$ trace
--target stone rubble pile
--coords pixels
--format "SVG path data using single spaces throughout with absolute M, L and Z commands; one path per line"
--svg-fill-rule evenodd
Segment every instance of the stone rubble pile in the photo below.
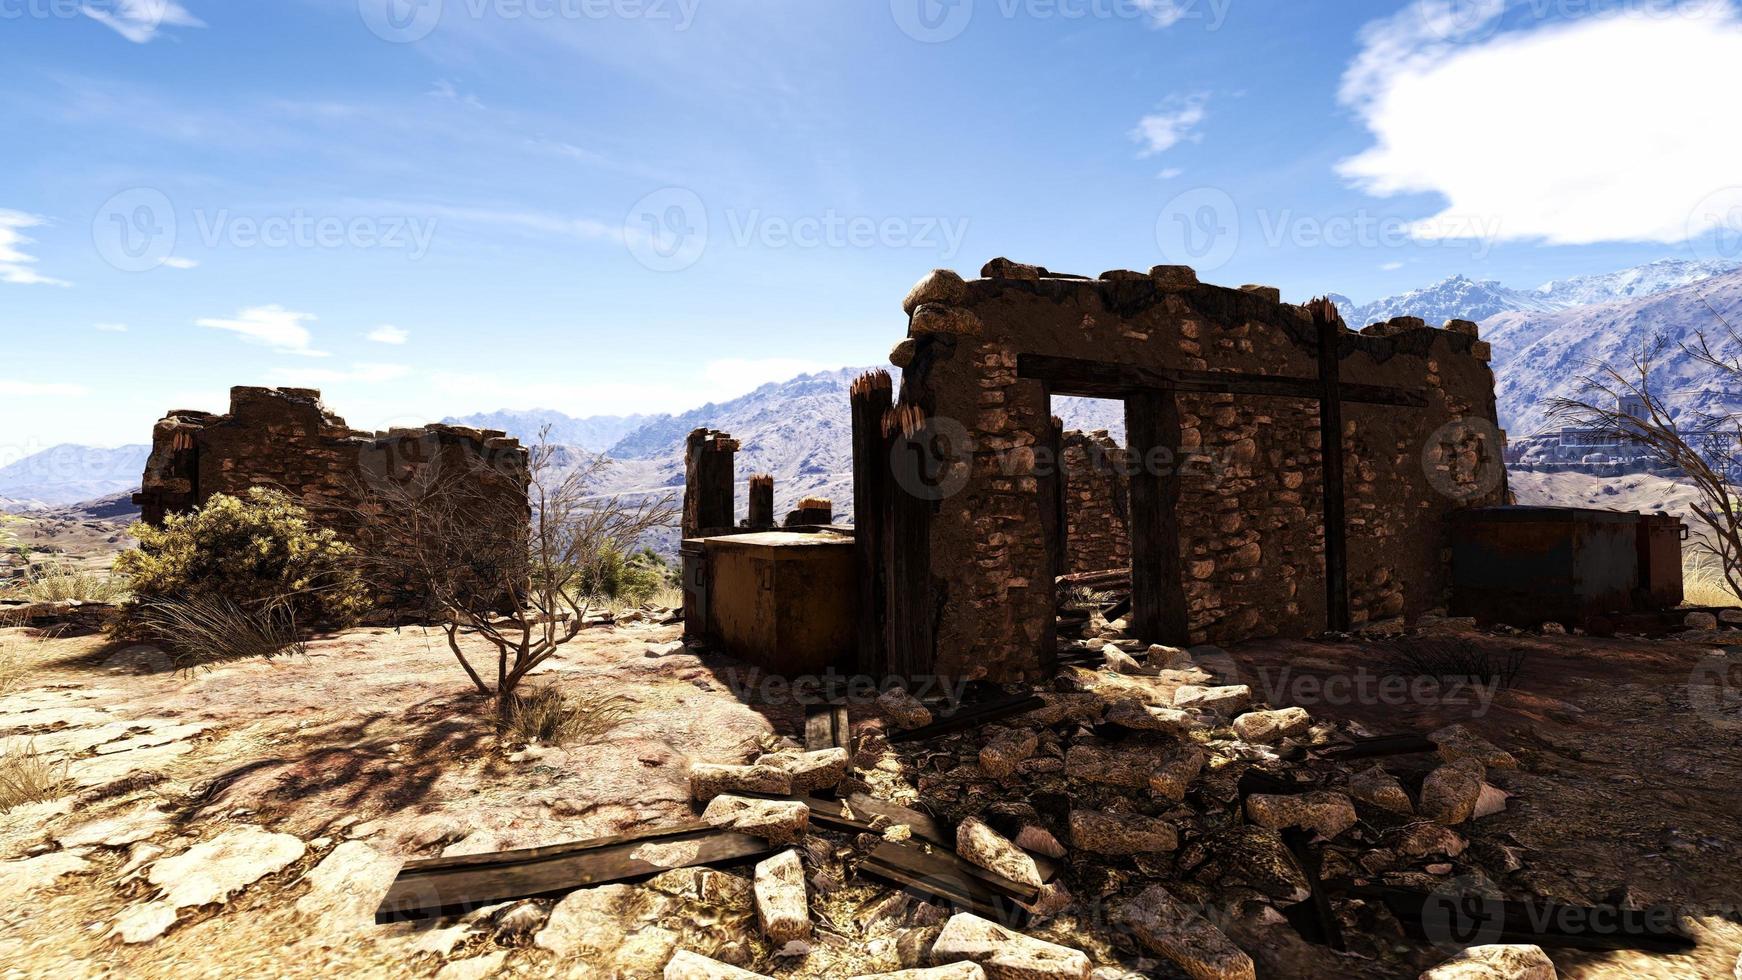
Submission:
M 1517 849 L 1499 838 L 1473 847 L 1471 822 L 1504 809 L 1508 793 L 1492 783 L 1518 763 L 1508 754 L 1459 724 L 1431 734 L 1438 753 L 1340 762 L 1328 756 L 1352 734 L 1297 707 L 1271 708 L 1201 665 L 1228 663 L 1221 650 L 1143 647 L 1123 637 L 1116 622 L 1069 649 L 1103 653 L 1100 668 L 1063 666 L 1036 710 L 943 737 L 892 745 L 886 734 L 932 721 L 932 710 L 903 692 L 886 695 L 876 705 L 882 719 L 856 719 L 854 751 L 777 749 L 742 765 L 697 764 L 691 769 L 692 792 L 709 822 L 764 837 L 785 849 L 756 866 L 750 890 L 758 928 L 777 958 L 805 956 L 830 930 L 814 931 L 811 909 L 854 881 L 856 862 L 886 840 L 931 847 L 907 826 L 876 816 L 858 837 L 816 827 L 802 801 L 767 797 L 857 793 L 931 814 L 953 838 L 953 855 L 1008 880 L 1040 890 L 1019 931 L 911 889 L 888 888 L 887 907 L 902 910 L 878 948 L 900 962 L 900 971 L 860 974 L 860 980 L 1112 980 L 1143 975 L 1163 961 L 1199 980 L 1256 977 L 1255 961 L 1241 943 L 1265 928 L 1291 930 L 1282 913 L 1309 898 L 1309 881 L 1284 836 L 1301 832 L 1319 856 L 1321 881 L 1494 893 L 1500 879 L 1521 867 Z M 1357 955 L 1381 956 L 1402 941 L 1401 926 L 1382 906 L 1334 893 L 1330 907 Z M 1472 949 L 1425 975 L 1553 976 L 1553 968 L 1534 946 Z M 666 966 L 666 978 L 754 978 L 741 949 L 733 964 L 682 951 Z

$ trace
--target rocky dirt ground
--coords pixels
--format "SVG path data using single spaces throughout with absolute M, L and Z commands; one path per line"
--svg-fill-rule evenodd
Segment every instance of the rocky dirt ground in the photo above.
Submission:
M 588 889 L 563 900 L 515 902 L 422 926 L 374 926 L 371 914 L 403 860 L 579 840 L 693 818 L 689 765 L 746 762 L 800 731 L 799 708 L 741 697 L 735 663 L 671 647 L 679 628 L 637 622 L 589 632 L 542 673 L 567 691 L 620 693 L 634 702 L 631 717 L 599 743 L 558 749 L 506 743 L 483 718 L 439 636 L 366 628 L 314 641 L 306 655 L 179 675 L 154 650 L 114 645 L 99 635 L 50 637 L 15 628 L 0 633 L 32 666 L 26 682 L 0 700 L 0 741 L 25 741 L 67 765 L 73 793 L 0 815 L 0 970 L 7 976 L 658 976 L 678 948 L 781 977 L 839 977 L 924 964 L 948 912 L 868 881 L 814 873 L 810 885 L 812 939 L 789 957 L 759 933 L 747 868 L 670 872 L 648 883 Z M 1384 672 L 1391 654 L 1379 643 L 1254 643 L 1201 661 L 1216 683 L 1237 682 L 1279 707 L 1296 703 L 1321 722 L 1373 732 L 1424 731 L 1458 720 L 1513 754 L 1519 768 L 1489 771 L 1487 779 L 1512 794 L 1505 811 L 1457 829 L 1477 845 L 1503 845 L 1520 863 L 1502 882 L 1507 895 L 1571 902 L 1664 903 L 1682 912 L 1700 947 L 1689 955 L 1551 952 L 1563 977 L 1727 977 L 1742 951 L 1742 833 L 1735 792 L 1742 783 L 1742 653 L 1714 634 L 1659 641 L 1531 635 L 1480 637 L 1480 642 L 1528 653 L 1516 684 L 1493 700 L 1345 701 L 1299 681 Z M 875 711 L 856 709 L 857 784 L 898 800 L 924 799 L 951 821 L 996 802 L 1051 801 L 1058 811 L 1034 815 L 1068 841 L 1067 810 L 1104 789 L 1072 783 L 1063 761 L 1073 747 L 1099 745 L 1105 733 L 1062 716 L 1028 721 L 1040 737 L 1006 770 L 987 762 L 986 745 L 1025 730 L 1014 724 L 896 751 L 883 744 Z M 1083 914 L 1083 900 L 1165 878 L 1185 894 L 1215 878 L 1186 880 L 1169 858 L 1090 859 L 1073 854 L 1064 875 L 1076 905 L 1035 917 L 1030 934 L 1089 953 L 1099 979 L 1184 974 Z M 1264 977 L 1413 976 L 1448 954 L 1380 931 L 1343 957 L 1305 943 L 1276 915 L 1254 914 L 1227 927 Z M 1275 736 L 1231 732 L 1225 718 L 1195 735 L 1215 756 L 1262 759 L 1275 750 Z M 1068 692 L 1144 684 L 1171 700 L 1180 684 L 1074 667 L 1057 685 Z M 812 870 L 830 869 L 853 842 L 842 839 L 803 848 Z M 1415 877 L 1475 875 L 1476 863 L 1451 857 Z M 1365 806 L 1355 836 L 1382 837 Z M 1202 841 L 1187 825 L 1181 854 Z M 1208 770 L 1193 800 L 1219 783 Z

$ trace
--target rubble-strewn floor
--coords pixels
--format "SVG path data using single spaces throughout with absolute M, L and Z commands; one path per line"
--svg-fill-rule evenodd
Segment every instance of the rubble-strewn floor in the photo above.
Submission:
M 744 762 L 798 728 L 797 708 L 745 704 L 727 662 L 683 652 L 649 655 L 678 636 L 677 626 L 626 625 L 587 634 L 544 672 L 572 691 L 610 691 L 633 699 L 635 714 L 599 745 L 527 750 L 500 745 L 438 635 L 365 628 L 315 642 L 306 657 L 234 664 L 185 678 L 148 651 L 113 647 L 99 637 L 52 639 L 30 647 L 38 670 L 22 689 L 0 698 L 0 739 L 24 738 L 70 763 L 74 794 L 0 816 L 0 974 L 28 976 L 655 976 L 678 947 L 781 976 L 831 978 L 919 963 L 944 914 L 872 882 L 812 883 L 812 952 L 781 959 L 757 933 L 746 870 L 668 873 L 652 883 L 591 889 L 564 900 L 514 903 L 425 927 L 372 925 L 371 914 L 402 859 L 564 842 L 689 819 L 689 762 Z M 1383 667 L 1383 657 L 1367 644 L 1258 643 L 1206 667 L 1278 706 L 1299 703 L 1318 720 L 1355 721 L 1371 732 L 1426 731 L 1459 720 L 1517 756 L 1521 768 L 1489 776 L 1514 795 L 1504 813 L 1482 819 L 1470 837 L 1515 845 L 1525 862 L 1506 887 L 1582 904 L 1623 897 L 1690 910 L 1701 949 L 1686 957 L 1551 952 L 1564 977 L 1728 977 L 1742 946 L 1736 911 L 1742 903 L 1741 727 L 1711 711 L 1710 678 L 1742 675 L 1717 673 L 1711 643 L 1525 636 L 1490 639 L 1531 650 L 1516 686 L 1493 705 L 1331 704 L 1274 681 L 1277 670 L 1322 676 Z M 1362 960 L 1303 944 L 1287 925 L 1261 918 L 1229 929 L 1267 977 L 1410 976 L 1445 956 L 1407 943 L 1367 943 Z M 1104 945 L 1096 923 L 1038 918 L 1029 933 L 1087 951 L 1106 976 L 1180 976 L 1173 966 Z M 923 785 L 924 754 L 977 753 L 989 732 L 889 755 L 908 766 L 868 778 L 872 786 Z M 999 792 L 1020 797 L 1045 780 L 1017 774 Z M 967 805 L 939 788 L 941 816 Z M 1123 862 L 1125 875 L 1147 875 L 1148 858 Z

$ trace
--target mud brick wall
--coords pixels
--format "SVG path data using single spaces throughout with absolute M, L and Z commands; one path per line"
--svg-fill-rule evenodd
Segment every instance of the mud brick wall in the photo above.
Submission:
M 1069 572 L 1093 572 L 1129 566 L 1130 560 L 1130 540 L 1127 522 L 1128 500 L 1126 451 L 1103 430 L 1088 433 L 1072 430 L 1063 434 L 1061 454 L 1064 479 L 1065 569 Z
M 168 514 L 186 512 L 217 494 L 238 495 L 253 487 L 279 488 L 299 500 L 318 524 L 332 529 L 367 555 L 374 548 L 383 528 L 396 520 L 388 488 L 408 482 L 462 479 L 483 504 L 475 509 L 478 522 L 498 526 L 503 534 L 524 536 L 529 514 L 529 464 L 527 450 L 503 432 L 442 425 L 377 432 L 356 431 L 322 405 L 319 392 L 311 389 L 233 387 L 228 415 L 176 409 L 156 424 L 140 492 L 134 496 L 147 522 L 161 525 Z M 376 583 L 390 590 L 398 583 Z
M 922 529 L 929 579 L 925 609 L 890 608 L 890 613 L 927 619 L 934 672 L 950 677 L 1035 680 L 1050 676 L 1056 587 L 1048 574 L 1047 507 L 1058 505 L 1033 461 L 1050 436 L 1049 385 L 1018 374 L 1022 355 L 1048 355 L 1149 370 L 1234 373 L 1317 380 L 1320 366 L 1318 333 L 1310 313 L 1263 287 L 1228 288 L 1204 284 L 1186 267 L 1158 267 L 1149 273 L 1118 270 L 1090 280 L 996 259 L 972 282 L 942 269 L 923 280 L 907 297 L 908 337 L 890 355 L 903 374 L 898 409 L 922 414 L 964 444 L 955 480 L 932 502 Z M 1435 330 L 1417 321 L 1392 321 L 1358 333 L 1337 326 L 1335 355 L 1342 381 L 1404 389 L 1426 397 L 1423 408 L 1343 403 L 1350 616 L 1355 623 L 1444 607 L 1450 588 L 1450 511 L 1504 501 L 1505 483 L 1487 348 L 1463 322 Z M 1231 642 L 1268 635 L 1306 636 L 1327 626 L 1322 446 L 1316 397 L 1177 392 L 1180 425 L 1179 498 L 1169 516 L 1178 529 L 1178 567 L 1190 642 Z

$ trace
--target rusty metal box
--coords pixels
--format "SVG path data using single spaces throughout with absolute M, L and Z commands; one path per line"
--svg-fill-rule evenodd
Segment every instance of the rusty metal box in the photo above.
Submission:
M 1641 514 L 1638 532 L 1638 552 L 1641 571 L 1641 588 L 1650 607 L 1656 609 L 1674 608 L 1684 602 L 1683 559 L 1682 542 L 1688 538 L 1688 529 L 1678 517 L 1665 514 Z
M 1592 617 L 1637 609 L 1641 582 L 1640 542 L 1641 514 L 1560 507 L 1499 507 L 1467 510 L 1455 514 L 1453 530 L 1453 615 L 1474 617 L 1483 622 L 1500 622 L 1527 628 L 1546 622 L 1581 623 Z
M 785 677 L 819 674 L 851 663 L 857 635 L 857 574 L 852 537 L 838 534 L 773 531 L 704 538 L 706 573 L 706 639 L 730 655 Z

